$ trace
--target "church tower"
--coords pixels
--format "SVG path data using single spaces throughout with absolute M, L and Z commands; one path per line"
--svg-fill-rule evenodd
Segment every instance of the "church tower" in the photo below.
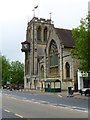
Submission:
M 27 29 L 26 32 L 26 40 L 29 44 L 30 42 L 30 50 L 29 52 L 25 52 L 25 77 L 24 84 L 25 86 L 23 87 L 28 88 L 36 89 L 36 87 L 39 87 L 39 80 L 40 82 L 39 74 L 40 70 L 39 72 L 39 66 L 40 68 L 39 63 L 40 59 L 44 58 L 45 48 L 48 40 L 50 29 L 51 24 L 51 20 L 49 19 L 46 20 L 41 18 L 39 19 L 35 17 L 33 17 L 33 19 L 29 22 L 28 23 Z

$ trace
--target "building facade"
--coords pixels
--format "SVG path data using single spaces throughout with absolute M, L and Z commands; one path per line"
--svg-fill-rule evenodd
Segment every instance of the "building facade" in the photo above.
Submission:
M 43 89 L 47 86 L 51 88 L 57 87 L 55 88 L 61 87 L 61 90 L 67 90 L 69 86 L 73 87 L 73 89 L 77 90 L 78 87 L 77 72 L 78 61 L 70 56 L 70 51 L 74 45 L 75 41 L 72 37 L 72 31 L 70 30 L 65 29 L 55 28 L 50 19 L 43 19 L 41 18 L 39 19 L 35 17 L 33 17 L 33 19 L 29 22 L 28 22 L 26 34 L 26 41 L 21 44 L 27 43 L 30 47 L 30 49 L 24 51 L 25 53 L 25 69 L 24 82 L 24 86 L 25 88 L 38 89 Z M 59 82 L 54 82 L 58 80 Z M 48 80 L 48 85 L 47 83 Z
M 80 70 L 78 70 L 78 90 L 80 90 L 84 88 L 90 88 L 90 78 L 88 78 L 88 73 L 86 72 L 84 72 Z

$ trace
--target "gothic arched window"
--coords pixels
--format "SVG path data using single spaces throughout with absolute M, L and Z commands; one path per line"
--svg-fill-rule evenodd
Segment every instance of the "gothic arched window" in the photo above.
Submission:
M 41 79 L 44 79 L 44 68 L 42 64 L 41 69 Z
M 66 78 L 69 77 L 70 77 L 70 66 L 68 62 L 66 62 Z
M 37 40 L 39 40 L 40 42 L 41 38 L 41 27 L 39 26 L 37 30 Z
M 56 43 L 54 40 L 52 40 L 50 45 L 50 49 L 49 53 L 50 57 L 50 66 L 55 67 L 53 66 L 58 66 L 58 51 Z
M 48 41 L 47 40 L 47 27 L 45 27 L 44 32 L 44 42 Z

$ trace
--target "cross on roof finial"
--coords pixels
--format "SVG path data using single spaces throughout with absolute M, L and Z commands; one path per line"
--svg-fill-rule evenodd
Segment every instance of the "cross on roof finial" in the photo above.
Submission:
M 50 13 L 50 19 L 51 21 L 51 17 L 52 13 L 50 11 L 49 15 Z

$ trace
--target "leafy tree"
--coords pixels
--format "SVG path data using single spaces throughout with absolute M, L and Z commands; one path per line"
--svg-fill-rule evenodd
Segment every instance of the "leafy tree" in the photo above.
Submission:
M 13 60 L 10 64 L 9 60 L 7 60 L 5 56 L 0 55 L 0 80 L 2 80 L 2 85 L 6 84 L 7 82 L 8 81 L 12 83 L 21 84 L 25 83 L 24 82 L 24 64 L 19 62 L 20 61 L 17 61 L 13 62 Z
M 14 63 L 12 60 L 11 65 L 11 79 L 10 79 L 12 83 L 21 84 L 25 83 L 24 82 L 24 64 L 19 62 L 20 61 L 15 61 Z
M 72 31 L 72 36 L 75 40 L 75 45 L 71 51 L 71 56 L 79 59 L 80 60 L 80 64 L 79 69 L 83 70 L 84 71 L 89 73 L 90 75 L 89 71 L 90 73 L 90 62 L 89 64 L 90 56 L 90 14 L 88 14 L 88 15 L 85 19 L 81 19 L 80 24 L 80 26 L 76 28 L 75 27 Z
M 6 56 L 1 56 L 2 62 L 2 85 L 6 84 L 6 82 L 10 80 L 10 65 L 9 61 L 4 57 Z

